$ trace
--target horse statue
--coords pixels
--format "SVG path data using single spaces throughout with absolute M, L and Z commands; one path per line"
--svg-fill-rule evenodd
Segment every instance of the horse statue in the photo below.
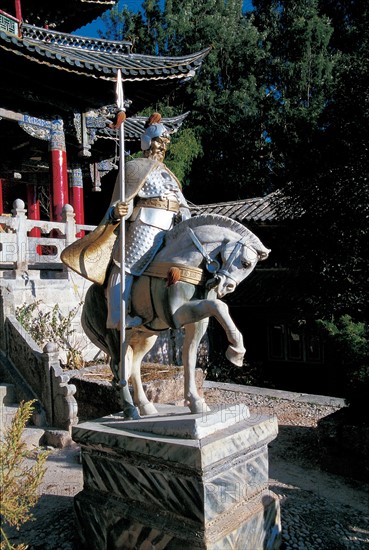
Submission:
M 110 364 L 114 377 L 113 384 L 122 389 L 123 411 L 125 418 L 138 418 L 142 415 L 157 415 L 156 407 L 147 399 L 143 389 L 140 372 L 141 363 L 145 355 L 153 346 L 160 332 L 169 328 L 177 329 L 184 327 L 185 333 L 182 353 L 184 369 L 184 398 L 192 413 L 201 413 L 207 410 L 205 401 L 198 393 L 195 382 L 195 370 L 198 346 L 207 329 L 210 316 L 214 317 L 224 329 L 229 343 L 225 356 L 235 365 L 242 366 L 245 350 L 242 336 L 232 320 L 227 306 L 221 299 L 236 288 L 253 270 L 259 260 L 267 259 L 269 251 L 252 232 L 239 223 L 226 217 L 217 215 L 201 215 L 181 222 L 167 233 L 163 245 L 148 268 L 133 284 L 131 299 L 131 311 L 142 319 L 142 326 L 126 330 L 124 344 L 126 379 L 130 378 L 133 387 L 134 405 L 127 386 L 122 388 L 120 372 L 120 331 L 106 328 L 107 309 L 104 286 L 94 284 L 88 289 L 82 314 L 82 326 L 92 342 L 110 356 Z

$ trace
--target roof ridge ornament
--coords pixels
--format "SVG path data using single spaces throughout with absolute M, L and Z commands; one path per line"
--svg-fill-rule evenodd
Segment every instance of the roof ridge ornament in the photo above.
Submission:
M 61 47 L 70 47 L 83 49 L 92 51 L 96 51 L 110 53 L 123 53 L 128 54 L 131 52 L 132 42 L 126 40 L 120 41 L 97 38 L 86 37 L 39 27 L 23 23 L 21 26 L 21 30 L 22 38 L 31 41 L 44 42 L 48 44 L 56 44 Z

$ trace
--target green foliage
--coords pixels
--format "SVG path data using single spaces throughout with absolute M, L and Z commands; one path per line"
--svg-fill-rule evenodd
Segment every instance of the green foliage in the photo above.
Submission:
M 343 315 L 336 321 L 320 320 L 319 324 L 325 332 L 329 341 L 333 344 L 335 353 L 335 361 L 341 364 L 345 373 L 346 383 L 346 399 L 351 408 L 362 415 L 362 419 L 369 421 L 369 417 L 367 409 L 367 397 L 369 393 L 369 324 L 364 322 L 355 322 L 350 315 Z
M 76 347 L 74 340 L 74 335 L 76 331 L 73 327 L 73 323 L 77 313 L 79 306 L 74 307 L 65 317 L 61 312 L 58 304 L 55 304 L 50 311 L 45 311 L 45 309 L 40 307 L 42 302 L 37 301 L 16 308 L 16 318 L 24 328 L 32 337 L 39 346 L 43 347 L 46 343 L 51 342 L 56 343 L 66 354 L 68 367 L 77 369 L 82 367 L 84 363 L 81 350 Z
M 187 177 L 191 166 L 194 159 L 200 155 L 202 151 L 200 143 L 196 138 L 194 130 L 190 128 L 185 128 L 181 130 L 179 134 L 174 134 L 171 139 L 171 143 L 169 147 L 169 151 L 166 158 L 166 163 L 169 168 L 178 178 L 182 183 L 185 186 L 187 182 Z
M 25 464 L 26 459 L 34 458 L 34 452 L 27 449 L 25 444 L 22 440 L 23 431 L 32 414 L 34 401 L 22 402 L 10 426 L 7 430 L 4 437 L 0 442 L 0 461 L 2 466 L 0 472 L 0 481 L 1 515 L 3 523 L 20 529 L 21 524 L 33 518 L 31 508 L 36 504 L 39 497 L 38 490 L 45 472 L 45 462 L 49 454 L 48 450 L 37 453 L 36 462 L 31 466 Z M 1 549 L 8 549 L 12 548 L 2 527 L 1 530 Z M 23 546 L 18 548 L 27 548 Z
M 296 166 L 291 176 L 288 192 L 306 213 L 291 243 L 291 250 L 297 252 L 291 256 L 291 263 L 298 264 L 301 272 L 308 278 L 316 280 L 316 294 L 312 298 L 312 307 L 320 316 L 332 314 L 336 316 L 347 313 L 363 319 L 368 319 L 369 288 L 367 277 L 369 265 L 368 244 L 369 200 L 369 182 L 368 178 L 369 164 L 368 146 L 369 138 L 369 104 L 367 98 L 369 39 L 368 25 L 369 9 L 367 3 L 346 3 L 344 11 L 341 3 L 321 2 L 335 27 L 330 47 L 335 60 L 333 74 L 334 86 L 326 99 L 324 112 L 320 120 L 320 131 L 311 137 L 311 142 L 301 157 L 295 160 Z

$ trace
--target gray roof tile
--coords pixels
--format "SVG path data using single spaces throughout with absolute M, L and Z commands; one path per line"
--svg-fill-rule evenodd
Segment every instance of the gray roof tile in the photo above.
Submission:
M 4 32 L 0 32 L 0 46 L 5 43 L 12 42 L 13 46 L 12 50 L 19 55 L 26 56 L 33 55 L 33 61 L 40 63 L 46 63 L 55 68 L 64 69 L 71 67 L 80 74 L 97 73 L 103 73 L 105 79 L 116 80 L 117 70 L 121 69 L 124 79 L 128 81 L 141 80 L 163 80 L 171 78 L 182 79 L 189 76 L 200 67 L 210 48 L 189 55 L 175 57 L 151 56 L 127 52 L 128 42 L 125 50 L 119 49 L 119 43 L 114 43 L 114 52 L 111 47 L 112 42 L 100 40 L 93 41 L 93 43 L 88 39 L 26 25 L 24 25 L 25 32 L 22 38 L 8 35 Z
M 294 211 L 290 205 L 288 200 L 281 191 L 276 191 L 264 197 L 251 198 L 219 203 L 191 206 L 192 215 L 213 214 L 217 214 L 229 217 L 241 223 L 248 222 L 280 222 L 287 219 L 291 219 L 297 217 L 298 213 Z

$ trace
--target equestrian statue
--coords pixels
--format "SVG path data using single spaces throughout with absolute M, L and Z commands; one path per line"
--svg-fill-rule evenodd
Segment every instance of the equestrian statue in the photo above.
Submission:
M 125 335 L 123 348 L 126 380 L 130 379 L 133 387 L 134 405 L 127 389 L 122 395 L 124 417 L 129 418 L 157 414 L 155 406 L 147 399 L 142 386 L 140 370 L 142 359 L 153 346 L 159 334 L 168 328 L 185 330 L 182 354 L 184 369 L 184 398 L 192 413 L 201 413 L 207 410 L 204 399 L 199 395 L 195 382 L 195 370 L 198 346 L 207 329 L 209 318 L 214 317 L 224 329 L 229 343 L 225 356 L 234 364 L 242 366 L 245 350 L 242 336 L 230 317 L 228 307 L 221 299 L 236 288 L 254 269 L 258 261 L 266 259 L 270 252 L 252 232 L 234 220 L 218 215 L 204 215 L 192 217 L 178 180 L 163 162 L 170 139 L 159 113 L 155 113 L 147 120 L 145 132 L 140 139 L 144 157 L 128 161 L 125 166 L 125 201 L 120 201 L 118 183 L 115 187 L 110 207 L 101 223 L 93 232 L 69 246 L 62 252 L 62 260 L 66 265 L 94 283 L 87 291 L 82 314 L 82 326 L 92 342 L 110 356 L 110 365 L 114 376 L 113 384 L 121 389 L 120 300 L 125 302 Z M 119 225 L 124 217 L 125 223 L 125 280 L 123 295 L 121 291 L 121 247 L 119 236 Z

